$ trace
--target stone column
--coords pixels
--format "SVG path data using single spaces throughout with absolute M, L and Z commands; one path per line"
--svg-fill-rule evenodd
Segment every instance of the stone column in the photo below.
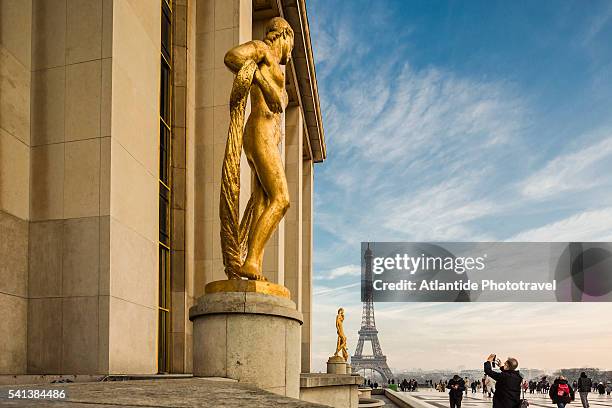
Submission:
M 191 333 L 192 326 L 188 319 L 188 310 L 193 304 L 192 275 L 186 275 L 185 256 L 187 243 L 186 238 L 188 223 L 186 216 L 186 147 L 188 139 L 193 140 L 195 116 L 194 104 L 195 100 L 194 73 L 195 63 L 195 20 L 196 0 L 179 0 L 174 2 L 172 16 L 173 40 L 173 116 L 171 154 L 172 175 L 171 179 L 172 199 L 172 249 L 171 253 L 172 327 L 172 350 L 171 373 L 191 372 Z
M 221 180 L 221 172 L 229 123 L 229 98 L 234 77 L 224 64 L 224 55 L 233 46 L 250 40 L 252 35 L 252 2 L 248 0 L 197 0 L 196 6 L 195 43 L 196 48 L 195 71 L 195 135 L 187 146 L 187 150 L 193 152 L 187 158 L 187 200 L 186 217 L 195 227 L 187 231 L 186 264 L 188 269 L 185 274 L 193 276 L 194 286 L 194 298 L 203 295 L 205 283 L 225 279 L 220 242 L 219 203 Z M 245 206 L 250 194 L 251 172 L 243 153 L 241 168 L 241 212 Z M 247 116 L 250 111 L 247 105 Z
M 285 285 L 290 291 L 292 300 L 296 303 L 298 310 L 302 310 L 302 193 L 303 143 L 303 121 L 300 106 L 291 106 L 286 109 L 285 116 L 285 164 L 290 200 L 290 207 L 285 217 L 285 254 L 284 258 L 285 280 Z
M 312 320 L 312 265 L 313 243 L 313 174 L 314 170 L 312 161 L 309 159 L 303 161 L 302 188 L 302 310 L 304 321 L 302 332 L 301 369 L 304 374 L 310 372 L 311 366 L 311 362 Z
M 195 188 L 194 175 L 195 134 L 196 114 L 195 106 L 196 100 L 196 46 L 197 0 L 186 0 L 186 42 L 187 46 L 185 71 L 186 77 L 186 124 L 183 156 L 185 171 L 185 233 L 185 250 L 183 259 L 185 296 L 185 336 L 184 373 L 192 372 L 192 342 L 193 326 L 188 319 L 189 308 L 194 305 L 194 233 L 196 228 L 202 228 L 202 226 L 196 226 L 194 220 L 194 210 L 193 201 Z
M 159 2 L 136 3 L 121 1 L 104 1 L 103 21 L 112 21 L 112 31 L 103 40 L 110 44 L 110 50 L 102 50 L 113 58 L 107 63 L 111 73 L 103 89 L 110 94 L 109 107 L 102 103 L 102 113 L 108 108 L 109 134 L 110 156 L 101 155 L 101 167 L 108 166 L 107 172 L 101 176 L 103 182 L 109 181 L 105 208 L 110 215 L 109 254 L 101 254 L 101 259 L 110 265 L 109 275 L 100 278 L 100 292 L 108 295 L 101 300 L 100 330 L 109 330 L 105 346 L 107 352 L 108 370 L 112 373 L 157 373 L 158 300 L 159 286 L 158 254 L 159 250 L 159 165 L 161 33 L 161 7 Z M 102 2 L 86 1 L 91 7 Z M 89 17 L 89 12 L 85 11 L 78 18 Z M 104 62 L 101 76 L 105 80 Z M 80 81 L 80 86 L 88 82 Z

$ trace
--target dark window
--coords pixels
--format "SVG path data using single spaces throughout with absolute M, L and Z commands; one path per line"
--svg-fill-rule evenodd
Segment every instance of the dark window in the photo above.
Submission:
M 159 182 L 159 287 L 158 318 L 158 372 L 163 373 L 170 372 L 171 339 L 170 335 L 171 321 L 171 263 L 170 259 L 171 253 L 171 241 L 170 237 L 171 225 L 170 191 L 171 179 L 171 129 L 172 74 L 172 0 L 161 0 L 162 13 L 161 20 L 161 59 L 159 107 L 160 111 L 159 144 L 160 153 Z
M 171 125 L 171 111 L 170 107 L 171 99 L 171 70 L 167 63 L 162 58 L 161 65 L 160 92 L 160 116 L 163 121 L 169 126 Z
M 160 184 L 159 205 L 159 242 L 169 247 L 170 245 L 170 202 L 169 198 L 170 193 L 166 187 Z
M 160 162 L 159 177 L 161 182 L 165 184 L 165 186 L 169 186 L 170 159 L 170 150 L 171 134 L 170 129 L 166 126 L 167 125 L 160 120 Z
M 171 17 L 172 13 L 170 7 L 166 1 L 162 1 L 162 10 L 161 33 L 161 37 L 162 53 L 169 62 L 171 59 L 171 45 Z

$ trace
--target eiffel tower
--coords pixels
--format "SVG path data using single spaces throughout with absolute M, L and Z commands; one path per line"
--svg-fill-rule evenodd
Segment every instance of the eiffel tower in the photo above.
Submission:
M 372 299 L 372 264 L 373 254 L 368 243 L 364 256 L 365 262 L 365 275 L 361 290 L 365 291 L 364 295 L 361 329 L 358 331 L 359 337 L 355 353 L 351 358 L 351 365 L 354 373 L 360 370 L 373 370 L 379 373 L 383 377 L 383 382 L 387 382 L 393 375 L 387 363 L 386 357 L 383 353 L 378 338 L 378 331 L 375 326 L 374 307 Z M 365 341 L 370 341 L 374 355 L 363 355 L 363 347 Z

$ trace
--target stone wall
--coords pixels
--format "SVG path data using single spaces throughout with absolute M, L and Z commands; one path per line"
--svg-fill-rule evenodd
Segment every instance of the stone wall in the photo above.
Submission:
M 26 368 L 28 288 L 27 283 L 29 218 L 30 141 L 31 44 L 32 0 L 11 0 L 0 2 L 0 218 L 0 257 L 3 261 L 0 265 L 0 308 L 3 312 L 3 317 L 0 321 L 0 374 L 24 373 Z
M 75 1 L 61 0 L 49 1 L 33 0 L 32 8 L 31 164 L 29 248 L 28 373 L 83 373 L 102 372 L 107 369 L 102 352 L 105 335 L 104 305 L 105 279 L 108 275 L 109 191 L 110 149 L 110 87 L 112 39 L 112 2 Z

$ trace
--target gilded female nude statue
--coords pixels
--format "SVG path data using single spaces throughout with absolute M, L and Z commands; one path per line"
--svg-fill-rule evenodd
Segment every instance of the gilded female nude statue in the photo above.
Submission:
M 294 42 L 293 30 L 284 18 L 277 17 L 270 20 L 266 26 L 264 41 L 254 40 L 234 47 L 225 54 L 225 65 L 236 74 L 230 99 L 230 124 L 223 166 L 220 208 L 222 250 L 226 275 L 231 279 L 266 280 L 262 274 L 264 247 L 289 207 L 289 195 L 283 163 L 278 146 L 281 141 L 281 114 L 289 102 L 285 87 L 285 77 L 281 66 L 289 63 Z M 238 205 L 240 186 L 240 155 L 242 146 L 254 175 L 250 199 L 240 222 Z M 250 91 L 251 111 L 245 126 L 244 121 L 246 101 Z
M 334 354 L 334 357 L 338 356 L 341 352 L 343 358 L 345 362 L 348 360 L 347 339 L 344 333 L 343 326 L 343 322 L 345 317 L 344 314 L 344 308 L 339 308 L 336 318 L 337 342 L 336 350 Z

